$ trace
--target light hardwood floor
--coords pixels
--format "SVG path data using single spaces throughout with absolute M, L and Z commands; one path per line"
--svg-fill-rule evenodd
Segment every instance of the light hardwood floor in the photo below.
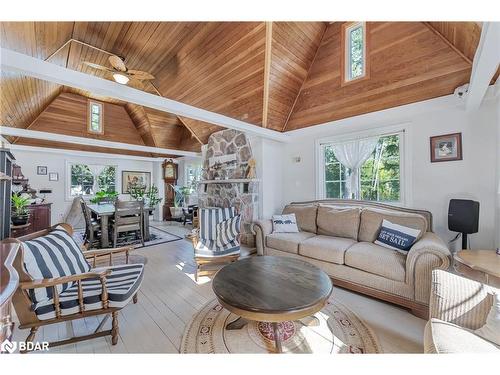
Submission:
M 49 352 L 66 353 L 178 353 L 184 329 L 191 318 L 206 302 L 214 298 L 209 277 L 201 277 L 197 284 L 194 280 L 193 248 L 190 242 L 185 239 L 135 250 L 148 258 L 144 279 L 139 294 L 138 304 L 130 304 L 120 311 L 119 318 L 120 334 L 118 344 L 112 347 L 110 337 L 100 338 L 54 348 Z M 351 309 L 371 327 L 380 341 L 383 351 L 387 353 L 423 353 L 423 332 L 425 321 L 412 315 L 405 310 L 395 306 L 339 288 L 334 288 L 334 296 L 342 303 Z M 74 335 L 81 335 L 89 333 L 97 327 L 99 320 L 95 316 L 75 321 L 40 328 L 36 337 L 36 341 L 51 341 L 58 340 Z M 187 230 L 180 225 L 170 226 L 160 223 L 153 224 L 174 234 L 183 235 Z M 28 330 L 15 329 L 14 340 L 24 340 L 28 334 Z M 107 322 L 105 328 L 111 323 Z

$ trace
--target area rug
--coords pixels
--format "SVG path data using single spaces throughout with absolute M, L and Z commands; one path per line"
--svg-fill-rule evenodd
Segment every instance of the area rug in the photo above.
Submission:
M 150 226 L 150 240 L 145 242 L 143 247 L 140 241 L 135 238 L 131 236 L 127 237 L 122 236 L 119 238 L 117 246 L 132 245 L 136 248 L 148 247 L 154 245 L 176 241 L 183 239 L 181 237 L 163 230 L 153 226 Z M 73 236 L 76 242 L 83 245 L 84 239 L 83 241 L 85 229 L 75 229 Z
M 315 353 L 328 354 L 349 353 L 353 354 L 370 353 L 381 353 L 381 349 L 376 337 L 368 326 L 349 309 L 331 297 L 326 306 L 312 317 L 306 318 L 299 321 L 287 321 L 280 324 L 283 353 Z M 250 322 L 240 330 L 226 330 L 225 326 L 239 317 L 226 310 L 214 299 L 206 304 L 192 319 L 185 330 L 180 349 L 181 353 L 275 353 L 273 330 L 270 323 L 258 322 Z

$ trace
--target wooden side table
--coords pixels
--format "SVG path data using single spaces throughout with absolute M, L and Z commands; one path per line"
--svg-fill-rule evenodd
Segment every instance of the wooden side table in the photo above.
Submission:
M 454 256 L 455 262 L 455 269 L 460 273 L 467 277 L 496 287 L 500 287 L 500 255 L 497 255 L 494 250 L 461 250 Z

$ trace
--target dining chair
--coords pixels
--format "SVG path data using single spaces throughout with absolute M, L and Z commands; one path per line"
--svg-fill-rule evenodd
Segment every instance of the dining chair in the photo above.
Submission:
M 84 243 L 86 247 L 91 248 L 95 246 L 100 244 L 100 224 L 98 220 L 92 218 L 91 213 L 85 201 L 82 197 L 79 197 L 80 204 L 85 221 L 85 228 Z
M 144 204 L 140 201 L 124 201 L 116 200 L 115 205 L 114 221 L 112 222 L 113 242 L 114 247 L 116 247 L 118 236 L 121 233 L 134 231 L 138 234 L 142 245 L 144 245 L 144 230 L 143 226 Z

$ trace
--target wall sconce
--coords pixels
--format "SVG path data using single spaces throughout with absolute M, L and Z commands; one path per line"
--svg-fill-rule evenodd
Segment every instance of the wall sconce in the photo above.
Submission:
M 298 163 L 302 162 L 301 161 L 301 157 L 299 156 L 295 157 L 293 157 L 293 162 Z

